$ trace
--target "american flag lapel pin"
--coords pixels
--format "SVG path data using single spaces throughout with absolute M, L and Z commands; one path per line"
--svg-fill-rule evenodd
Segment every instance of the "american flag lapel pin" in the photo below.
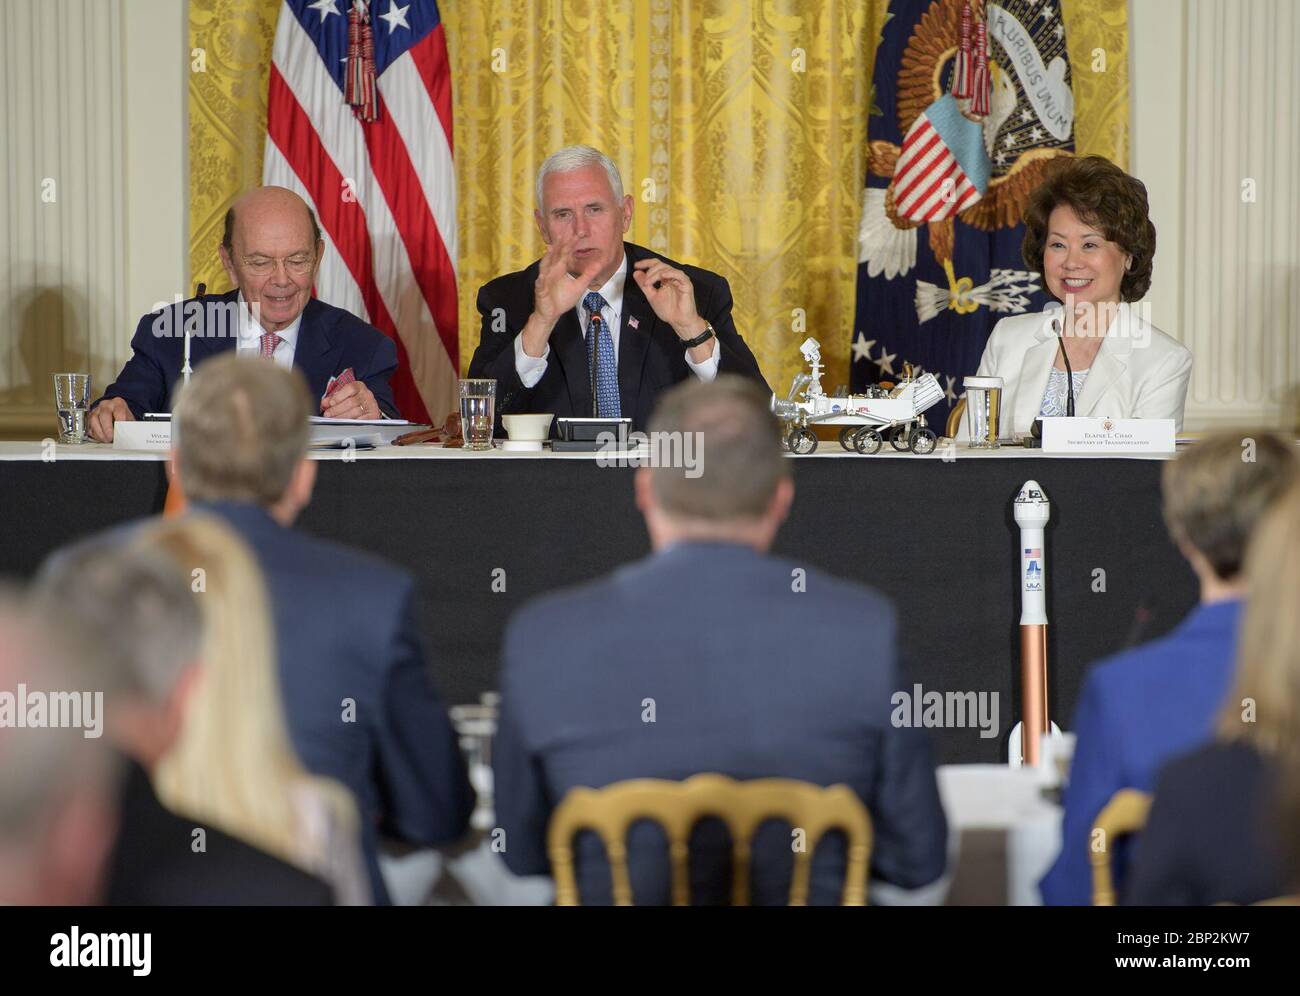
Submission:
M 639 327 L 639 320 L 634 316 L 629 316 L 627 324 L 630 328 L 634 330 Z

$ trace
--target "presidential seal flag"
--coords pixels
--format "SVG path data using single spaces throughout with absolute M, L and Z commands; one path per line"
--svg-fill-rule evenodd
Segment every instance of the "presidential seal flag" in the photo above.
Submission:
M 451 81 L 444 30 L 435 0 L 284 0 L 279 13 L 269 80 L 267 136 L 263 183 L 285 186 L 301 195 L 316 210 L 326 247 L 315 289 L 321 299 L 362 317 L 395 341 L 400 364 L 391 384 L 403 417 L 419 422 L 439 421 L 457 407 L 458 325 L 456 282 L 456 198 L 452 151 Z
M 961 378 L 975 372 L 991 328 L 1002 316 L 1041 308 L 1047 303 L 1036 274 L 1021 260 L 1022 214 L 1029 195 L 1058 158 L 1074 152 L 1074 106 L 1066 34 L 1058 0 L 894 0 L 876 54 L 868 137 L 868 165 L 860 227 L 856 318 L 851 347 L 851 388 L 898 380 L 909 364 L 915 373 L 932 372 L 944 388 L 946 404 L 933 406 L 926 416 L 935 432 L 942 432 L 950 409 L 962 396 Z

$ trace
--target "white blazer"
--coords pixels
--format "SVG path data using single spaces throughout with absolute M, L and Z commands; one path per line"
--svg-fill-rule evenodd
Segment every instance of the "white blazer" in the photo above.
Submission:
M 1120 418 L 1174 418 L 1176 431 L 1181 431 L 1184 407 L 1192 365 L 1192 354 L 1187 348 L 1140 317 L 1130 305 L 1122 302 L 1075 401 L 1075 415 Z M 1003 378 L 1001 435 L 1027 434 L 1038 415 L 1059 346 L 1051 321 L 1062 316 L 1062 306 L 1055 303 L 1042 312 L 1007 317 L 998 322 L 988 340 L 976 375 Z M 962 419 L 959 438 L 968 438 L 966 419 Z

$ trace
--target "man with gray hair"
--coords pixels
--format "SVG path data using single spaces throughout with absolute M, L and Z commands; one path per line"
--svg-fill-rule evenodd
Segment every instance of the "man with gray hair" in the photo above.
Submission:
M 20 725 L 15 716 L 0 707 L 0 905 L 81 905 L 98 902 L 102 872 L 113 840 L 116 823 L 112 769 L 100 738 L 86 739 L 83 730 L 70 726 Z M 73 648 L 54 634 L 56 618 L 37 611 L 14 591 L 0 590 L 0 692 L 16 698 L 22 690 L 63 692 L 86 687 L 76 667 Z
M 493 752 L 498 822 L 506 833 L 505 863 L 517 874 L 549 873 L 546 833 L 553 808 L 576 786 L 599 787 L 631 778 L 681 779 L 707 771 L 743 779 L 783 776 L 822 785 L 848 784 L 867 806 L 873 823 L 872 876 L 904 889 L 916 889 L 941 877 L 946 863 L 946 826 L 924 731 L 894 728 L 890 721 L 890 697 L 898 687 L 895 610 L 883 597 L 861 586 L 832 578 L 806 565 L 767 554 L 793 500 L 794 488 L 766 391 L 739 377 L 720 377 L 714 384 L 687 383 L 665 394 L 650 423 L 652 433 L 695 435 L 702 459 L 696 477 L 680 466 L 643 466 L 636 471 L 635 492 L 655 553 L 605 579 L 539 599 L 516 613 L 505 633 L 499 729 Z M 768 824 L 753 842 L 752 894 L 757 904 L 786 902 L 792 854 L 788 829 Z M 641 904 L 667 903 L 671 878 L 657 831 L 638 824 L 627 837 L 634 898 Z M 692 900 L 698 904 L 726 901 L 730 844 L 706 824 L 692 838 Z M 609 903 L 610 881 L 601 847 L 588 836 L 578 838 L 576 869 L 583 903 Z M 843 841 L 827 839 L 813 857 L 810 902 L 838 902 L 844 871 Z
M 482 316 L 481 339 L 469 366 L 469 377 L 498 380 L 497 412 L 632 418 L 632 430 L 643 430 L 661 392 L 688 378 L 708 382 L 722 373 L 739 374 L 767 387 L 754 357 L 735 327 L 728 281 L 707 270 L 678 263 L 624 239 L 632 220 L 633 198 L 625 193 L 618 169 L 608 156 L 587 145 L 560 148 L 544 161 L 537 175 L 535 220 L 547 249 L 544 257 L 522 270 L 493 279 L 479 290 L 477 306 Z
M 98 685 L 107 692 L 106 731 L 114 749 L 126 759 L 126 772 L 119 798 L 120 829 L 107 868 L 106 903 L 110 905 L 331 905 L 335 899 L 327 883 L 219 830 L 166 810 L 153 791 L 150 772 L 180 737 L 194 689 L 201 680 L 201 615 L 187 576 L 161 552 L 145 548 L 118 531 L 57 554 L 43 567 L 33 594 L 38 604 L 56 613 L 90 655 Z
M 376 904 L 385 905 L 390 900 L 378 861 L 379 837 L 424 847 L 454 842 L 466 832 L 475 799 L 455 732 L 435 686 L 416 621 L 417 595 L 411 574 L 372 555 L 310 537 L 291 527 L 312 498 L 317 463 L 307 458 L 309 420 L 315 402 L 299 372 L 229 354 L 206 361 L 179 396 L 173 416 L 175 481 L 189 502 L 221 519 L 255 550 L 270 593 L 285 714 L 294 748 L 307 770 L 339 780 L 354 793 L 361 816 L 362 847 Z

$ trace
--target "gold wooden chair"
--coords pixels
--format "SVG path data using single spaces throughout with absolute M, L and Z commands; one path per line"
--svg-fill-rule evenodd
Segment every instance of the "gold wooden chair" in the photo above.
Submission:
M 946 422 L 945 435 L 947 438 L 956 439 L 959 428 L 967 405 L 966 398 L 962 397 L 952 408 Z
M 1119 839 L 1139 832 L 1145 827 L 1152 801 L 1152 794 L 1126 787 L 1115 793 L 1099 813 L 1092 828 L 1093 832 L 1102 830 L 1105 847 L 1099 851 L 1093 850 L 1089 839 L 1089 858 L 1092 869 L 1093 894 L 1092 901 L 1094 906 L 1116 906 L 1116 895 L 1112 857 Z
M 557 906 L 579 906 L 572 847 L 573 836 L 580 830 L 594 830 L 602 840 L 611 870 L 614 905 L 633 906 L 625 842 L 630 825 L 645 818 L 661 824 L 669 840 L 673 906 L 690 905 L 688 840 L 694 825 L 705 817 L 717 817 L 726 824 L 733 843 L 732 905 L 749 906 L 750 846 L 758 827 L 768 819 L 782 820 L 804 832 L 804 849 L 796 851 L 789 900 L 793 907 L 807 904 L 812 855 L 818 842 L 828 830 L 841 829 L 847 838 L 847 860 L 842 905 L 865 905 L 872 829 L 869 813 L 855 793 L 844 784 L 826 788 L 791 779 L 774 778 L 740 781 L 707 772 L 680 782 L 655 779 L 626 780 L 600 789 L 576 788 L 568 793 L 554 812 L 548 830 L 548 847 L 556 889 Z

